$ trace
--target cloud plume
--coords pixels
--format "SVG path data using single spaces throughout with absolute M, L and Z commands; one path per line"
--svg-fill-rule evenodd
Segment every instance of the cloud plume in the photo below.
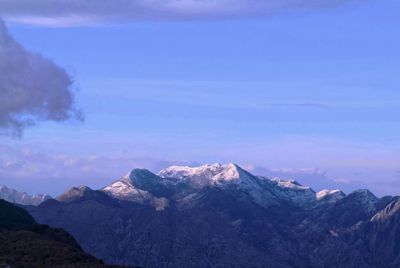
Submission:
M 17 1 L 13 0 L 2 0 L 0 3 L 0 15 L 12 21 L 22 23 L 57 26 L 82 25 L 100 23 L 106 21 L 118 22 L 123 21 L 152 20 L 179 20 L 213 18 L 218 18 L 252 16 L 263 16 L 275 13 L 289 10 L 325 8 L 359 0 L 216 0 L 108 0 L 90 0 L 86 1 L 78 0 L 21 0 Z
M 74 99 L 73 81 L 64 69 L 58 66 L 50 60 L 38 54 L 33 53 L 27 50 L 17 42 L 13 38 L 8 32 L 4 23 L 0 19 L 0 133 L 4 133 L 20 135 L 26 127 L 34 125 L 39 121 L 64 121 L 73 118 L 81 119 L 81 112 L 75 108 Z

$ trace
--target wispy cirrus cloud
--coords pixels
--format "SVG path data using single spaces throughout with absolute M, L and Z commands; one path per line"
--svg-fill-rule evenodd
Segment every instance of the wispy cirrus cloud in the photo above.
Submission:
M 4 23 L 0 19 L 0 132 L 4 133 L 20 135 L 26 127 L 34 125 L 39 121 L 64 121 L 73 118 L 82 119 L 81 112 L 75 107 L 74 100 L 73 80 L 65 70 L 50 60 L 38 54 L 29 51 L 16 41 L 13 38 L 8 32 Z
M 217 0 L 116 0 L 112 1 L 108 0 L 85 1 L 79 0 L 43 0 L 39 1 L 31 0 L 4 0 L 0 2 L 0 15 L 14 22 L 42 25 L 55 26 L 63 26 L 96 24 L 104 22 L 116 22 L 150 20 L 179 20 L 217 18 L 266 16 L 276 13 L 293 10 L 326 8 L 361 0 Z

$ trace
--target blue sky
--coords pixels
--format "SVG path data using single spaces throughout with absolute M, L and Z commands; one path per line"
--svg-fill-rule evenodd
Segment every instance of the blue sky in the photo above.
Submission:
M 392 0 L 364 1 L 322 9 L 293 10 L 268 16 L 161 21 L 153 20 L 63 27 L 28 25 L 10 21 L 7 25 L 12 36 L 27 49 L 44 55 L 66 69 L 75 79 L 77 105 L 83 109 L 86 119 L 82 122 L 43 122 L 25 131 L 22 138 L 0 136 L 4 159 L 12 164 L 3 167 L 0 177 L 6 185 L 32 192 L 60 193 L 65 187 L 81 184 L 100 187 L 126 173 L 133 167 L 146 167 L 154 171 L 170 164 L 196 164 L 218 162 L 234 162 L 260 173 L 275 173 L 285 177 L 293 177 L 317 190 L 328 187 L 341 188 L 348 192 L 358 188 L 369 188 L 377 194 L 400 194 L 400 118 L 399 61 L 400 33 L 399 2 Z

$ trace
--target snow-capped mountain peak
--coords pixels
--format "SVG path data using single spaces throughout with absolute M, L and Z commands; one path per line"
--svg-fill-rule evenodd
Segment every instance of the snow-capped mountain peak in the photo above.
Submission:
M 270 179 L 271 181 L 276 182 L 279 187 L 288 188 L 298 190 L 304 190 L 302 191 L 310 190 L 312 191 L 310 187 L 304 186 L 300 184 L 300 183 L 295 180 L 285 180 L 278 178 L 275 177 Z
M 240 178 L 251 176 L 251 175 L 235 164 L 231 163 L 227 164 L 211 164 L 203 165 L 198 167 L 180 166 L 172 166 L 168 168 L 162 170 L 157 174 L 163 178 L 175 178 L 181 180 L 187 181 L 191 181 L 193 184 L 201 187 L 207 185 L 238 180 L 242 179 Z
M 317 205 L 319 199 L 326 201 L 333 202 L 340 199 L 342 192 L 338 191 L 324 191 L 317 193 L 309 187 L 305 186 L 294 180 L 284 180 L 277 178 L 258 177 L 250 173 L 233 163 L 223 164 L 208 164 L 196 167 L 182 166 L 172 166 L 160 171 L 157 175 L 145 169 L 134 169 L 126 175 L 100 190 L 108 195 L 118 199 L 139 203 L 152 205 L 163 208 L 173 203 L 178 203 L 182 200 L 189 200 L 196 197 L 196 194 L 201 192 L 204 187 L 217 187 L 224 191 L 228 191 L 230 195 L 239 195 L 245 193 L 260 205 L 266 207 L 284 202 L 289 202 L 296 206 L 307 208 Z
M 316 193 L 316 197 L 317 201 L 321 202 L 325 202 L 332 203 L 337 201 L 345 197 L 346 196 L 341 190 L 335 189 L 337 190 L 331 190 L 325 189 Z
M 275 177 L 271 178 L 260 176 L 258 178 L 264 183 L 268 185 L 269 190 L 274 193 L 274 195 L 278 197 L 279 200 L 287 201 L 292 203 L 297 206 L 302 207 L 310 207 L 314 206 L 316 202 L 315 193 L 310 187 L 304 186 L 298 182 L 294 180 L 285 180 Z
M 115 181 L 109 185 L 103 188 L 102 190 L 108 194 L 113 195 L 111 196 L 118 197 L 124 199 L 142 199 L 149 195 L 149 193 L 140 189 L 134 185 L 134 180 L 136 176 L 134 176 L 138 174 L 143 170 L 135 169 L 123 177 Z
M 145 169 L 133 169 L 132 171 L 123 177 L 115 181 L 109 185 L 103 188 L 102 191 L 111 196 L 118 199 L 130 201 L 139 203 L 144 204 L 149 204 L 154 206 L 157 210 L 161 210 L 165 208 L 169 203 L 167 199 L 163 197 L 159 197 L 153 193 L 148 190 L 148 188 L 153 186 L 162 185 L 161 178 L 149 171 Z
M 233 191 L 239 190 L 241 192 L 246 192 L 257 204 L 264 206 L 269 206 L 278 203 L 277 199 L 269 190 L 264 187 L 258 178 L 243 169 L 237 165 L 232 163 L 224 164 L 220 164 L 208 164 L 197 167 L 179 166 L 173 166 L 160 171 L 158 175 L 163 178 L 176 178 L 182 183 L 184 183 L 196 189 L 200 189 L 207 186 L 211 186 L 220 187 L 226 190 Z
M 48 195 L 44 195 L 42 194 L 36 195 L 29 195 L 28 193 L 24 192 L 18 192 L 17 190 L 9 188 L 8 187 L 4 185 L 0 185 L 0 199 L 3 199 L 9 202 L 14 203 L 25 205 L 38 205 L 43 202 L 52 198 Z
M 163 178 L 175 178 L 189 184 L 196 188 L 200 188 L 214 185 L 219 186 L 236 184 L 241 189 L 247 192 L 260 204 L 268 205 L 270 203 L 274 203 L 282 201 L 287 201 L 292 203 L 297 206 L 304 207 L 313 207 L 320 201 L 332 203 L 344 197 L 344 193 L 338 190 L 328 190 L 317 193 L 308 186 L 304 186 L 295 180 L 284 180 L 276 177 L 272 178 L 259 176 L 255 176 L 233 163 L 227 164 L 208 164 L 197 167 L 179 166 L 173 166 L 162 170 L 157 174 Z

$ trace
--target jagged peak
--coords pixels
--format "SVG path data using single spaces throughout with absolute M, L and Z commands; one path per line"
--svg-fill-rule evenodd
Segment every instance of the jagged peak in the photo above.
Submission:
M 123 197 L 124 196 L 128 196 L 139 193 L 149 195 L 143 192 L 147 192 L 140 189 L 140 185 L 145 181 L 154 180 L 152 181 L 160 182 L 160 177 L 148 170 L 139 168 L 133 168 L 128 174 L 106 186 L 102 190 L 110 195 Z
M 228 187 L 225 189 L 235 189 L 239 188 L 246 191 L 261 203 L 263 198 L 271 199 L 270 193 L 274 193 L 277 197 L 297 203 L 304 203 L 306 206 L 317 205 L 317 203 L 335 202 L 347 196 L 341 190 L 323 190 L 317 193 L 311 187 L 305 186 L 294 180 L 284 180 L 276 177 L 272 178 L 259 176 L 255 176 L 234 163 L 222 164 L 218 163 L 201 165 L 196 167 L 175 165 L 164 169 L 155 174 L 146 169 L 137 168 L 133 169 L 126 175 L 103 188 L 102 191 L 114 197 L 121 199 L 137 201 L 149 200 L 156 198 L 169 198 L 173 195 L 180 196 L 180 190 L 184 194 L 191 193 L 206 186 Z M 367 190 L 358 190 L 353 193 L 354 198 L 369 207 L 375 207 L 375 196 Z
M 264 177 L 260 177 L 262 178 L 271 180 L 271 181 L 276 183 L 279 187 L 286 188 L 294 189 L 299 190 L 305 190 L 314 192 L 310 187 L 302 185 L 298 181 L 294 180 L 284 180 L 276 177 L 270 178 Z
M 316 198 L 318 202 L 331 203 L 333 203 L 346 197 L 346 194 L 342 191 L 338 189 L 332 190 L 325 189 L 316 193 Z
M 151 179 L 158 178 L 158 176 L 147 169 L 139 168 L 133 168 L 127 175 L 116 181 L 123 181 L 133 186 L 135 185 L 135 181 L 141 180 L 144 179 Z
M 331 190 L 327 189 L 324 189 L 316 193 L 316 196 L 318 200 L 320 200 L 329 196 L 345 196 L 345 193 L 342 191 L 338 189 Z
M 194 179 L 202 179 L 210 182 L 227 181 L 240 179 L 243 176 L 250 174 L 244 170 L 237 165 L 233 163 L 223 164 L 216 163 L 214 164 L 208 164 L 196 167 L 182 166 L 172 166 L 168 168 L 162 170 L 157 174 L 161 177 L 165 178 L 170 177 L 180 179 L 185 179 L 189 178 Z
M 73 187 L 67 190 L 62 194 L 55 199 L 62 202 L 70 202 L 77 199 L 82 197 L 89 193 L 93 192 L 93 191 L 90 187 L 82 185 L 80 186 Z
M 104 187 L 101 191 L 114 198 L 144 204 L 149 204 L 153 206 L 157 210 L 163 210 L 169 205 L 169 201 L 165 198 L 160 196 L 154 195 L 152 190 L 152 186 L 163 185 L 164 183 L 160 177 L 150 171 L 146 169 L 135 168 L 123 177 Z M 150 189 L 146 188 L 150 187 Z
M 377 208 L 380 199 L 373 194 L 373 193 L 366 189 L 362 189 L 351 192 L 344 200 L 347 202 L 354 202 L 359 204 L 360 205 L 365 209 L 371 212 L 375 211 Z
M 375 196 L 372 192 L 367 189 L 361 189 L 351 192 L 348 196 L 348 197 L 352 197 L 354 196 L 363 198 L 373 200 L 379 200 L 379 198 Z
M 366 194 L 373 194 L 367 189 L 358 189 L 356 190 L 355 190 L 351 193 Z
M 89 187 L 84 185 L 80 185 L 80 186 L 70 188 L 70 190 L 75 191 L 83 192 L 94 191 Z
M 147 169 L 141 168 L 135 168 L 131 170 L 125 177 L 131 177 L 129 178 L 140 176 L 155 176 L 157 175 L 153 173 Z
M 145 188 L 147 188 L 152 185 L 152 186 L 161 185 L 159 186 L 165 185 L 169 185 L 174 181 L 167 179 L 161 178 L 161 177 L 146 169 L 136 168 L 131 170 L 128 174 L 121 178 L 115 181 L 109 185 L 103 188 L 104 191 L 114 190 L 115 187 L 119 188 L 122 190 L 126 190 L 129 192 L 134 189 L 149 190 Z
M 214 164 L 208 164 L 196 167 L 182 166 L 173 166 L 160 171 L 158 175 L 164 179 L 173 178 L 177 179 L 180 182 L 190 186 L 193 189 L 199 189 L 210 186 L 220 187 L 232 192 L 230 193 L 241 193 L 246 192 L 254 201 L 263 206 L 268 206 L 274 203 L 277 203 L 276 197 L 272 195 L 270 191 L 266 190 L 258 178 L 243 169 L 234 163 L 222 164 L 216 163 Z

